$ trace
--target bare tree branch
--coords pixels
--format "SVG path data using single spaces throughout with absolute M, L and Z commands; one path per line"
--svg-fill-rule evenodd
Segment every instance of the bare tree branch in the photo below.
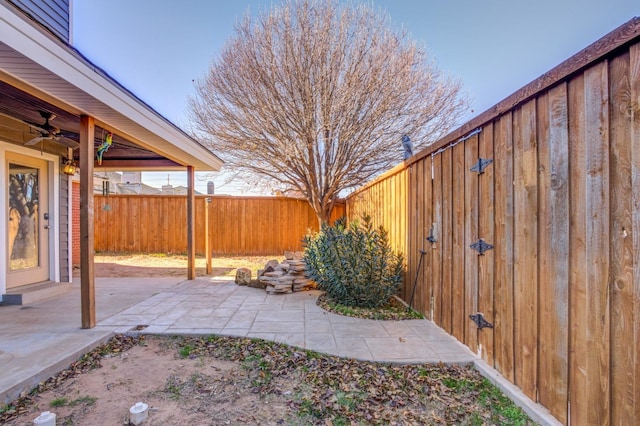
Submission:
M 236 171 L 264 177 L 272 181 L 285 191 L 297 191 L 306 197 L 321 221 L 328 220 L 329 212 L 340 192 L 356 188 L 402 160 L 401 137 L 409 134 L 417 150 L 430 144 L 450 130 L 467 108 L 467 101 L 460 96 L 460 83 L 444 76 L 421 47 L 403 31 L 391 31 L 387 15 L 367 5 L 344 5 L 335 0 L 287 0 L 280 6 L 274 6 L 254 20 L 248 15 L 236 25 L 236 32 L 203 78 L 196 83 L 196 96 L 189 100 L 189 112 L 194 136 L 204 140 Z

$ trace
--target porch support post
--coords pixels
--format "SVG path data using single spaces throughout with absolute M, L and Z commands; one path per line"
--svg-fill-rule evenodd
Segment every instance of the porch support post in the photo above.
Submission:
M 188 166 L 187 169 L 187 243 L 188 265 L 188 280 L 194 280 L 196 275 L 195 270 L 195 207 L 194 170 L 193 166 Z
M 95 314 L 95 285 L 94 262 L 94 203 L 93 182 L 94 160 L 94 117 L 82 115 L 80 119 L 80 210 L 80 252 L 81 304 L 82 328 L 87 329 L 95 327 L 96 323 Z

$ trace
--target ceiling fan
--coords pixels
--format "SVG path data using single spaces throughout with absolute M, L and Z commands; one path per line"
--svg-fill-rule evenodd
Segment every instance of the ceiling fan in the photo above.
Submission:
M 80 143 L 68 137 L 69 136 L 73 136 L 77 137 L 77 134 L 63 131 L 48 122 L 55 119 L 55 114 L 45 111 L 39 111 L 40 115 L 46 121 L 42 124 L 24 121 L 30 126 L 40 133 L 40 135 L 26 142 L 25 145 L 30 146 L 41 142 L 45 140 L 49 140 L 65 146 L 69 148 L 75 149 L 79 147 Z

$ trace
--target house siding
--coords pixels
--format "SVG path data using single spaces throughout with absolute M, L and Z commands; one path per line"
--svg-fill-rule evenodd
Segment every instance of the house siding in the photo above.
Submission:
M 80 225 L 80 183 L 75 180 L 72 184 L 72 254 L 72 265 L 80 265 L 80 237 L 79 233 Z
M 61 173 L 59 177 L 60 181 L 59 211 L 58 215 L 59 219 L 60 229 L 59 241 L 60 241 L 59 251 L 60 257 L 60 282 L 70 282 L 69 265 L 70 256 L 69 249 L 69 184 L 69 177 Z
M 12 3 L 63 40 L 68 43 L 70 42 L 70 9 L 69 0 L 9 0 Z

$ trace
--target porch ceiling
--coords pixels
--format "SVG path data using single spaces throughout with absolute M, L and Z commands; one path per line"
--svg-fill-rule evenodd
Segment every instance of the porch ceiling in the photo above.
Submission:
M 40 135 L 37 130 L 29 126 L 26 122 L 37 123 L 43 123 L 44 119 L 40 114 L 40 110 L 55 114 L 55 118 L 49 123 L 65 132 L 78 134 L 80 130 L 80 117 L 0 80 L 0 115 L 12 120 L 0 120 L 0 133 L 11 132 L 14 136 L 12 142 L 25 143 Z M 178 168 L 182 170 L 182 165 L 153 151 L 126 139 L 118 133 L 114 133 L 112 146 L 105 155 L 103 161 L 103 167 L 95 165 L 96 168 L 109 169 L 123 169 L 132 168 L 148 170 L 160 168 L 164 170 Z M 64 155 L 66 150 L 64 146 L 45 141 L 44 150 Z M 94 143 L 97 147 L 102 142 L 104 135 L 108 130 L 100 126 L 96 126 Z M 79 162 L 79 151 L 74 149 L 74 159 Z M 32 148 L 40 150 L 41 148 L 39 143 Z M 78 142 L 78 138 L 74 136 L 68 137 Z
M 4 28 L 0 34 L 0 114 L 17 120 L 37 123 L 45 122 L 38 111 L 47 111 L 57 115 L 52 125 L 63 130 L 77 133 L 80 128 L 80 115 L 94 116 L 96 126 L 96 145 L 101 142 L 104 130 L 113 132 L 113 144 L 104 158 L 102 169 L 171 170 L 183 170 L 187 165 L 203 171 L 219 170 L 223 163 L 216 155 L 159 114 L 73 49 L 24 17 L 19 16 L 0 2 L 0 27 Z M 30 130 L 27 125 L 27 133 L 23 137 L 28 139 Z

